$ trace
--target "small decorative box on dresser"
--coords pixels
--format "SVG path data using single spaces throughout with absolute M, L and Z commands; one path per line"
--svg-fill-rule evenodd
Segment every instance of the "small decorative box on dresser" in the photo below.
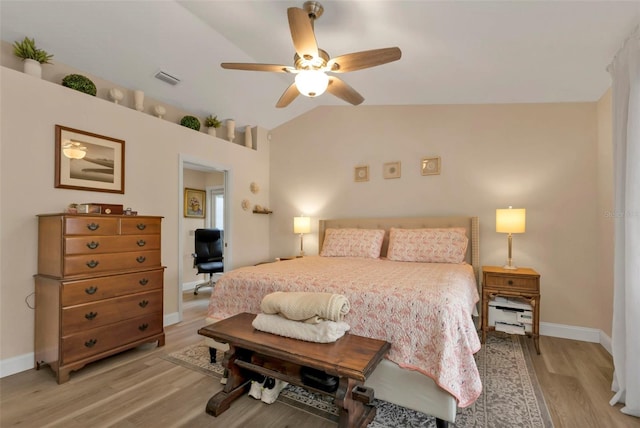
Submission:
M 495 328 L 489 325 L 489 302 L 493 300 L 497 297 L 516 298 L 522 299 L 526 301 L 531 305 L 532 313 L 532 331 L 530 334 L 533 339 L 537 353 L 540 354 L 539 341 L 539 320 L 540 298 L 540 275 L 534 270 L 530 268 L 506 269 L 501 267 L 489 266 L 482 266 L 483 273 L 482 310 L 482 343 L 485 343 L 487 331 L 493 330 Z
M 161 264 L 161 217 L 83 214 L 39 214 L 38 273 L 35 277 L 35 364 L 37 369 L 48 364 L 56 374 L 58 383 L 67 382 L 71 371 L 77 370 L 89 363 L 147 342 L 158 342 L 158 346 L 164 346 L 163 315 L 163 276 L 164 268 Z

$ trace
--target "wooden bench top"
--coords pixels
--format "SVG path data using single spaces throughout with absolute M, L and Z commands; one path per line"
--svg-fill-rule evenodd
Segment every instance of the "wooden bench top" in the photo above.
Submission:
M 347 333 L 334 343 L 317 343 L 298 340 L 260 331 L 253 328 L 252 322 L 256 315 L 249 313 L 241 313 L 197 330 L 199 334 L 233 346 L 246 349 L 291 362 L 303 366 L 307 366 L 322 370 L 332 375 L 364 381 L 371 373 L 386 353 L 390 347 L 390 343 L 382 340 L 368 338 Z

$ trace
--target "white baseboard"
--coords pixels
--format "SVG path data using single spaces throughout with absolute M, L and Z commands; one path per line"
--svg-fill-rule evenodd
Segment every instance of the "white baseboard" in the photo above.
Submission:
M 32 352 L 26 354 L 2 360 L 0 360 L 0 378 L 1 378 L 34 368 L 34 353 Z
M 176 324 L 181 321 L 180 320 L 179 314 L 178 312 L 174 312 L 174 313 L 164 315 L 163 322 L 163 326 L 165 327 L 171 325 Z
M 611 355 L 611 339 L 600 329 L 581 327 L 544 322 L 540 322 L 540 335 L 562 338 L 601 344 Z

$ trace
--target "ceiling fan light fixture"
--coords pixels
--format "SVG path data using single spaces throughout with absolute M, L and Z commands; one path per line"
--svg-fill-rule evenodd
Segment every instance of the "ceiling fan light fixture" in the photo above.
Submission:
M 322 70 L 302 70 L 296 75 L 295 80 L 296 86 L 301 94 L 308 97 L 316 97 L 322 94 L 326 91 L 329 82 L 329 78 Z

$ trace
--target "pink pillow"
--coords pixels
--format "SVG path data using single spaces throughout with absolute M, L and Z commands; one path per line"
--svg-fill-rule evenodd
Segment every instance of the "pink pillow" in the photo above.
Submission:
M 387 258 L 394 261 L 422 262 L 435 263 L 463 263 L 468 245 L 468 239 L 464 228 L 405 229 L 391 228 Z
M 329 257 L 350 257 L 373 258 L 379 258 L 385 231 L 376 229 L 352 229 L 348 228 L 342 229 L 334 229 L 330 228 L 325 231 L 325 236 L 320 256 Z

